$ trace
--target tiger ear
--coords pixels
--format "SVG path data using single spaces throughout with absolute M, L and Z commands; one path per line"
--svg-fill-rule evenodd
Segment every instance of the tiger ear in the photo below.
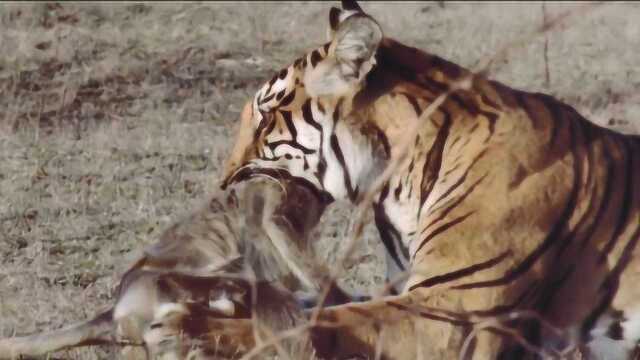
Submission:
M 312 96 L 318 96 L 331 94 L 339 95 L 358 86 L 375 64 L 375 54 L 383 35 L 382 30 L 375 20 L 360 10 L 340 10 L 333 7 L 330 12 L 330 44 L 327 59 L 305 75 L 305 83 L 308 93 Z
M 330 42 L 334 35 L 336 30 L 338 29 L 340 21 L 340 16 L 342 12 L 343 11 L 335 7 L 330 8 L 329 17 L 329 25 L 327 37 Z
M 365 14 L 351 16 L 342 22 L 335 34 L 332 43 L 334 47 L 334 56 L 341 67 L 342 73 L 346 78 L 360 79 L 370 71 L 375 62 L 375 53 L 382 38 L 382 30 L 375 20 Z
M 363 12 L 362 8 L 359 5 L 356 0 L 342 0 L 341 3 L 343 9 L 348 11 L 352 11 Z
M 353 1 L 343 0 L 342 3 L 342 10 L 335 7 L 331 7 L 329 15 L 329 23 L 330 25 L 328 29 L 328 40 L 330 42 L 338 28 L 340 23 L 353 14 L 360 13 L 364 14 L 364 12 L 357 2 Z

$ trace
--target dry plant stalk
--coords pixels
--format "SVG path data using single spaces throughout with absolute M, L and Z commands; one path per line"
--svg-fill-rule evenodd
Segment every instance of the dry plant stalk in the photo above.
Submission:
M 544 48 L 543 53 L 545 65 L 545 84 L 547 88 L 550 86 L 550 74 L 548 54 L 548 49 L 549 41 L 548 36 L 545 35 Z M 543 26 L 546 26 L 548 20 L 547 17 L 546 3 L 543 2 L 541 6 L 542 7 L 543 21 Z
M 551 354 L 545 349 L 526 340 L 517 330 L 507 327 L 502 324 L 505 321 L 524 319 L 534 319 L 546 328 L 550 330 L 557 336 L 561 336 L 568 332 L 554 326 L 546 321 L 537 313 L 533 311 L 519 311 L 515 310 L 506 314 L 498 316 L 493 316 L 482 321 L 478 322 L 473 325 L 473 329 L 466 338 L 461 349 L 459 359 L 462 360 L 466 358 L 467 352 L 472 341 L 480 331 L 494 329 L 502 331 L 511 335 L 513 339 L 530 351 L 539 355 L 544 359 L 555 358 L 563 358 L 569 355 L 578 345 L 573 338 L 565 347 L 559 351 L 553 349 Z

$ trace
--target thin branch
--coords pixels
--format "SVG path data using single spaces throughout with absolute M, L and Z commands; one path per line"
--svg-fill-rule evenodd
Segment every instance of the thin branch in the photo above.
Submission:
M 548 55 L 548 47 L 549 39 L 546 33 L 545 35 L 544 48 L 544 54 L 543 52 L 544 57 L 545 67 L 545 85 L 548 89 L 550 86 L 550 75 Z M 546 26 L 548 21 L 547 16 L 546 6 L 546 2 L 542 2 L 543 26 Z
M 517 330 L 503 325 L 503 322 L 508 321 L 526 319 L 533 319 L 537 321 L 542 325 L 553 332 L 557 336 L 561 337 L 569 332 L 558 328 L 549 323 L 539 314 L 533 311 L 513 311 L 500 316 L 495 316 L 483 321 L 474 324 L 473 329 L 466 337 L 459 355 L 459 359 L 462 360 L 466 358 L 469 347 L 472 341 L 478 334 L 481 331 L 492 329 L 496 329 L 511 335 L 511 337 L 528 350 L 539 355 L 543 358 L 561 358 L 566 356 L 576 349 L 577 345 L 574 337 L 568 336 L 571 340 L 564 349 L 559 350 L 551 349 L 551 355 L 546 348 L 533 344 L 521 335 Z

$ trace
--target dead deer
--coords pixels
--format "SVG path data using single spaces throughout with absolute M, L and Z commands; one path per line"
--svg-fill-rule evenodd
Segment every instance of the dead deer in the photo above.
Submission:
M 254 337 L 293 327 L 307 318 L 293 292 L 308 292 L 321 288 L 323 270 L 317 267 L 308 250 L 307 233 L 318 221 L 324 205 L 321 199 L 293 181 L 280 180 L 276 182 L 262 178 L 258 180 L 249 179 L 241 185 L 216 194 L 201 208 L 167 229 L 157 242 L 144 249 L 143 255 L 124 273 L 116 290 L 116 300 L 114 305 L 91 320 L 47 333 L 0 340 L 0 358 L 14 358 L 22 356 L 35 356 L 66 348 L 99 344 L 116 344 L 122 346 L 124 358 L 203 359 L 214 355 L 218 358 L 231 358 L 247 350 L 247 344 L 255 341 Z M 314 357 L 314 352 L 308 333 L 282 345 L 278 350 L 291 353 L 294 359 Z M 225 333 L 225 322 L 240 318 L 251 321 L 252 326 L 241 330 L 232 326 Z M 327 303 L 347 302 L 348 298 L 336 287 Z M 286 232 L 282 238 L 277 238 L 279 232 Z

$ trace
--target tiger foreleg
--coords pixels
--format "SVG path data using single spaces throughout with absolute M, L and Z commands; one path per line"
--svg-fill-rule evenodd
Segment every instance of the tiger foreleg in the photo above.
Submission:
M 371 358 L 407 359 L 495 359 L 501 338 L 491 332 L 477 332 L 472 340 L 473 350 L 468 357 L 460 357 L 462 345 L 467 336 L 472 330 L 477 319 L 438 309 L 438 304 L 441 299 L 439 294 L 430 294 L 420 291 L 413 291 L 395 296 L 390 296 L 359 303 L 352 303 L 324 308 L 316 314 L 317 309 L 308 310 L 311 320 L 317 315 L 318 327 L 333 330 L 332 357 L 337 358 L 345 358 L 355 354 Z
M 419 346 L 428 347 L 429 340 L 420 336 L 415 329 L 416 321 L 420 322 L 425 320 L 405 309 L 417 301 L 411 295 L 407 294 L 359 303 L 346 304 L 338 306 L 309 309 L 305 311 L 305 318 L 287 330 L 274 332 L 272 336 L 255 338 L 253 330 L 254 322 L 250 319 L 222 319 L 215 317 L 208 317 L 206 321 L 206 342 L 210 344 L 216 343 L 220 345 L 216 351 L 226 354 L 236 351 L 241 355 L 261 353 L 288 339 L 296 339 L 306 331 L 314 335 L 314 350 L 321 358 L 346 359 L 358 356 L 371 359 L 376 358 L 376 351 L 382 354 L 381 358 L 406 359 L 431 358 L 429 357 L 417 357 L 420 353 Z M 456 358 L 455 357 L 432 357 L 435 358 Z M 307 357 L 293 357 L 302 359 Z

